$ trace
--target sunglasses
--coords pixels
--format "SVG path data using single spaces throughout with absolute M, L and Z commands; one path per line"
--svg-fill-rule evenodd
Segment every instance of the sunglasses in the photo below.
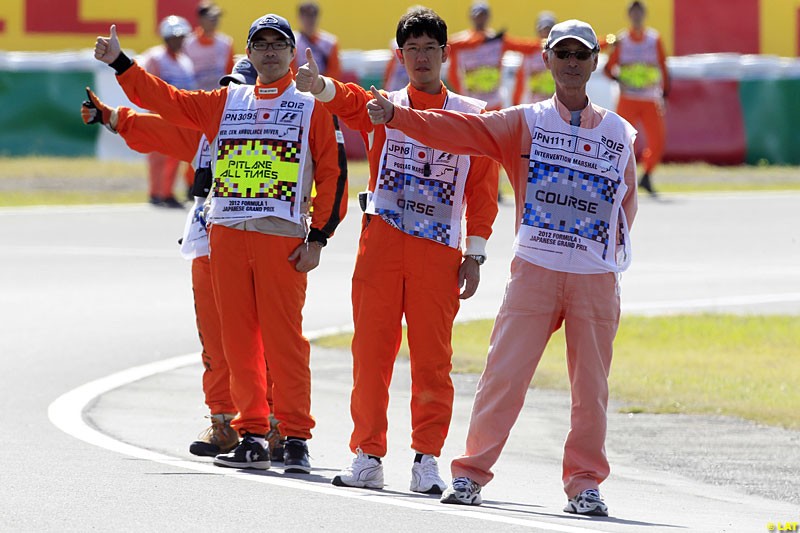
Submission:
M 595 51 L 589 50 L 584 50 L 572 51 L 560 49 L 553 49 L 552 51 L 558 59 L 563 60 L 568 59 L 573 56 L 579 61 L 585 61 L 591 58 Z

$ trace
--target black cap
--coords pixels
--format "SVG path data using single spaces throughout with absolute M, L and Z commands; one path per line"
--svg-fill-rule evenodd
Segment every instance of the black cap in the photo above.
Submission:
M 254 67 L 248 58 L 241 58 L 234 66 L 231 73 L 225 75 L 220 78 L 219 83 L 220 86 L 227 86 L 232 82 L 245 85 L 255 85 L 258 75 Z
M 283 17 L 273 14 L 268 14 L 254 21 L 251 26 L 248 35 L 248 45 L 256 33 L 265 29 L 271 29 L 283 35 L 290 41 L 292 46 L 296 48 L 296 43 L 294 34 L 288 21 Z

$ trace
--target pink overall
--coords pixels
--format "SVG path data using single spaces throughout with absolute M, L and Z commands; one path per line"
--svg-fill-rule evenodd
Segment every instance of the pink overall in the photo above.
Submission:
M 482 486 L 493 478 L 491 468 L 498 459 L 512 427 L 518 417 L 534 372 L 551 334 L 565 324 L 568 368 L 572 391 L 571 423 L 564 450 L 563 479 L 565 491 L 570 498 L 586 489 L 596 488 L 610 474 L 604 446 L 606 432 L 607 382 L 612 356 L 612 346 L 619 322 L 620 304 L 615 273 L 577 274 L 544 268 L 515 256 L 511 266 L 511 274 L 491 338 L 491 346 L 474 402 L 465 453 L 453 460 L 451 467 L 453 477 L 467 476 Z M 532 140 L 523 108 L 518 107 L 472 116 L 445 111 L 420 112 L 396 106 L 394 117 L 388 125 L 436 148 L 454 153 L 488 156 L 500 162 L 506 170 L 515 191 L 518 231 L 524 202 Z M 635 159 L 631 154 L 624 171 L 624 180 L 629 189 L 621 204 L 630 227 L 637 209 Z M 592 129 L 599 125 L 607 111 L 590 103 L 581 113 L 581 127 Z M 570 112 L 554 97 L 559 114 L 567 123 L 570 119 Z M 437 136 L 440 131 L 448 131 L 448 136 Z

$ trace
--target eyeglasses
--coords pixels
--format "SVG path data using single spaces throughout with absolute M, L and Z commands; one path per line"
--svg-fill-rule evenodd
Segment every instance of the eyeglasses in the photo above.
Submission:
M 284 40 L 273 42 L 269 42 L 260 40 L 258 41 L 252 41 L 250 44 L 250 48 L 257 51 L 265 51 L 271 48 L 276 51 L 281 50 L 286 50 L 290 45 L 290 41 Z
M 594 54 L 594 50 L 583 50 L 573 51 L 561 49 L 551 49 L 558 59 L 563 60 L 568 59 L 573 56 L 579 61 L 585 61 L 589 59 Z
M 421 54 L 428 57 L 434 54 L 437 50 L 442 49 L 446 46 L 442 45 L 434 46 L 432 45 L 423 47 L 413 46 L 414 45 L 400 48 L 404 55 L 416 56 Z

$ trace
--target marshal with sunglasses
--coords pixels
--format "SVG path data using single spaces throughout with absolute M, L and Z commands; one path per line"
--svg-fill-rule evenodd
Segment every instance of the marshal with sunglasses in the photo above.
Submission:
M 583 50 L 573 51 L 561 49 L 552 49 L 551 51 L 555 54 L 558 59 L 563 60 L 568 59 L 573 56 L 579 61 L 585 61 L 591 58 L 595 51 L 593 50 Z

